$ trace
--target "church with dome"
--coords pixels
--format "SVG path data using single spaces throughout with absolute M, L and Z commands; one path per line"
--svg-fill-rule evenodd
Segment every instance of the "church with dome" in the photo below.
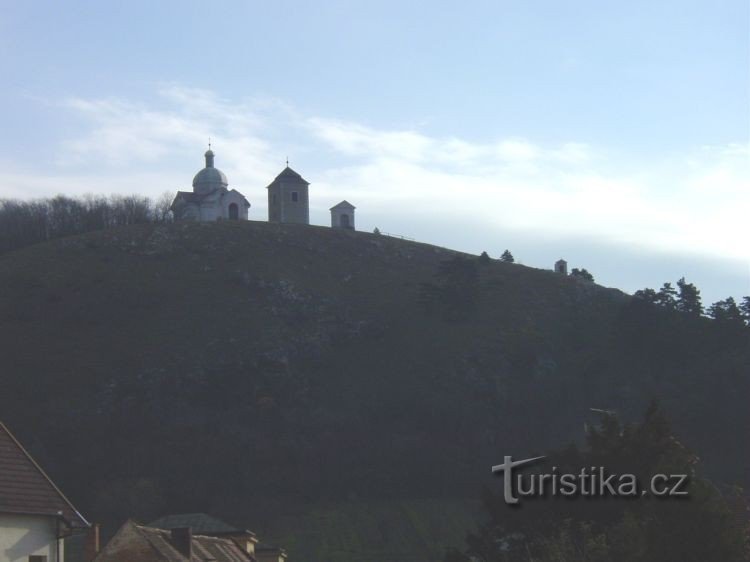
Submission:
M 229 189 L 226 175 L 214 166 L 214 154 L 210 146 L 205 155 L 205 167 L 196 174 L 193 180 L 193 191 L 178 191 L 171 207 L 175 220 L 214 221 L 222 219 L 233 220 L 248 220 L 248 213 L 251 205 L 243 194 L 234 189 Z M 268 222 L 308 224 L 310 220 L 309 205 L 309 183 L 290 167 L 286 166 L 267 187 L 268 207 Z M 345 200 L 330 209 L 332 227 L 354 230 L 354 213 L 355 207 Z
M 228 182 L 225 174 L 214 166 L 214 153 L 210 148 L 205 154 L 205 167 L 196 174 L 192 183 L 193 191 L 178 191 L 171 208 L 176 220 L 214 221 L 219 219 L 242 220 L 247 220 L 250 204 L 246 198 L 236 190 L 228 188 Z

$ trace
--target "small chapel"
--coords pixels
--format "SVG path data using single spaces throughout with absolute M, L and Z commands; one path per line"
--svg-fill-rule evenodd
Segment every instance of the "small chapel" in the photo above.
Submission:
M 205 155 L 205 167 L 196 174 L 193 180 L 193 191 L 178 191 L 171 207 L 175 220 L 214 221 L 222 219 L 235 220 L 248 220 L 248 212 L 251 205 L 242 193 L 234 189 L 229 189 L 226 175 L 214 165 L 215 156 L 209 143 L 209 148 Z M 268 222 L 309 225 L 310 217 L 309 183 L 298 173 L 291 168 L 287 165 L 266 188 L 268 201 Z M 354 230 L 354 213 L 355 207 L 345 200 L 330 209 L 331 215 L 331 228 Z
M 178 191 L 171 208 L 176 220 L 214 221 L 219 219 L 240 220 L 248 220 L 248 211 L 251 205 L 246 198 L 236 190 L 228 188 L 228 183 L 226 175 L 213 165 L 215 156 L 209 145 L 209 149 L 205 154 L 205 167 L 195 175 L 192 183 L 193 191 Z

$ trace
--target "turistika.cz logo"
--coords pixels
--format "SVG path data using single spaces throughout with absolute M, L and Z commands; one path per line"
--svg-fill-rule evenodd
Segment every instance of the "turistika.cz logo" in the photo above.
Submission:
M 541 456 L 517 461 L 513 461 L 511 456 L 505 456 L 503 463 L 492 467 L 493 474 L 502 474 L 504 479 L 504 499 L 507 504 L 519 504 L 519 497 L 552 497 L 556 496 L 573 497 L 601 497 L 630 498 L 651 495 L 658 497 L 687 497 L 688 476 L 684 474 L 656 474 L 651 477 L 647 487 L 643 487 L 634 474 L 609 474 L 604 467 L 584 467 L 577 473 L 562 472 L 555 466 L 547 473 L 522 474 L 514 469 L 530 465 L 547 457 Z

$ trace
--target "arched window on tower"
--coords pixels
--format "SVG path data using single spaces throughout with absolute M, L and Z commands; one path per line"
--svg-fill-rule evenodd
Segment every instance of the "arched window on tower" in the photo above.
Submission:
M 231 203 L 228 208 L 228 215 L 230 220 L 238 220 L 239 218 L 239 212 L 238 205 L 235 203 Z

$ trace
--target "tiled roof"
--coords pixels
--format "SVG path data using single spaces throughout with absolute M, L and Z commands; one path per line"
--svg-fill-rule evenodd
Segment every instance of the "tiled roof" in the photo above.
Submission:
M 275 183 L 283 181 L 283 182 L 302 183 L 309 185 L 309 182 L 303 179 L 301 175 L 289 167 L 287 166 L 282 172 L 278 174 L 271 184 L 270 183 L 268 187 L 275 184 Z
M 331 208 L 330 210 L 336 209 L 339 208 L 356 209 L 356 207 L 355 207 L 347 201 L 345 200 L 344 200 L 339 203 Z
M 6 427 L 0 421 L 0 512 L 26 514 L 37 514 L 54 516 L 61 515 L 72 527 L 88 527 L 88 523 L 80 514 Z
M 213 192 L 205 193 L 197 193 L 185 191 L 178 191 L 175 199 L 180 198 L 184 199 L 187 203 L 199 203 L 205 198 Z
M 244 532 L 216 518 L 204 513 L 191 513 L 187 514 L 177 514 L 164 516 L 152 522 L 147 526 L 162 529 L 168 529 L 190 527 L 194 533 L 203 534 L 239 533 Z
M 204 193 L 198 193 L 190 191 L 178 191 L 172 204 L 173 207 L 177 200 L 181 198 L 187 203 L 200 203 L 208 197 L 214 194 L 216 190 Z M 250 205 L 246 198 L 241 193 L 233 189 L 225 192 L 233 193 L 232 192 L 236 193 L 242 197 L 247 207 L 251 206 Z
M 140 525 L 130 520 L 123 525 L 112 539 L 96 557 L 94 562 L 131 562 L 135 560 L 142 562 L 248 562 L 253 559 L 231 539 L 198 535 L 191 535 L 191 556 L 180 550 L 173 539 L 170 531 Z

